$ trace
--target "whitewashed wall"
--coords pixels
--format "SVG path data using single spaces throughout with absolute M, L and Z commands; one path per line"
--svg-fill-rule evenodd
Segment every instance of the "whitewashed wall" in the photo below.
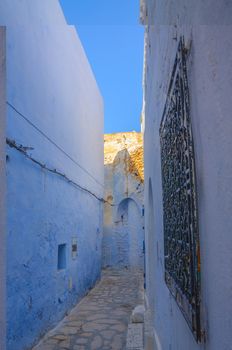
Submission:
M 232 4 L 226 1 L 201 1 L 197 3 L 178 1 L 148 1 L 148 35 L 145 73 L 146 77 L 145 85 L 145 215 L 146 243 L 150 245 L 150 253 L 147 257 L 147 293 L 153 317 L 153 324 L 157 348 L 165 350 L 191 350 L 195 349 L 220 350 L 232 349 L 231 340 L 232 308 L 231 298 L 232 282 L 231 264 L 232 238 L 230 231 L 232 226 L 232 192 L 231 188 L 232 172 L 232 120 L 231 116 L 232 104 L 231 98 L 232 84 L 232 28 L 231 24 Z M 188 64 L 188 72 L 191 107 L 191 116 L 195 149 L 199 219 L 201 261 L 202 330 L 206 332 L 206 344 L 197 344 L 184 318 L 164 281 L 163 220 L 161 170 L 159 129 L 179 38 L 181 34 L 185 36 L 186 44 L 192 42 Z

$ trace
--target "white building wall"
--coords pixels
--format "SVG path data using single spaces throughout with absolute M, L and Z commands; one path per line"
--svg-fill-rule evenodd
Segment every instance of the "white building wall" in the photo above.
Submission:
M 151 244 L 150 251 L 154 257 L 148 256 L 146 269 L 148 289 L 147 294 L 152 309 L 154 330 L 158 349 L 169 350 L 204 349 L 210 350 L 223 349 L 232 349 L 231 340 L 232 308 L 231 298 L 232 282 L 231 264 L 232 238 L 230 231 L 232 224 L 231 214 L 232 204 L 231 178 L 232 170 L 232 148 L 232 123 L 231 114 L 232 104 L 230 96 L 232 89 L 232 48 L 231 3 L 212 1 L 185 4 L 181 1 L 147 1 L 148 25 L 147 51 L 145 73 L 146 77 L 145 88 L 145 214 L 146 245 Z M 164 281 L 163 220 L 162 189 L 159 129 L 179 39 L 184 34 L 187 47 L 191 41 L 190 55 L 187 59 L 191 109 L 191 117 L 195 150 L 201 258 L 201 265 L 202 329 L 205 333 L 205 343 L 197 344 L 184 318 Z M 149 216 L 152 206 L 149 200 L 149 179 L 152 187 L 154 209 L 152 221 Z M 184 23 L 190 23 L 190 25 L 180 25 Z
M 6 263 L 5 259 L 6 245 L 6 203 L 5 192 L 6 194 L 6 175 L 5 162 L 6 158 L 5 143 L 6 109 L 6 81 L 5 48 L 5 38 L 6 32 L 4 27 L 0 27 L 0 349 L 5 350 L 6 324 L 5 310 L 6 306 L 5 294 L 6 272 Z
M 16 26 L 30 25 L 31 27 L 36 26 L 43 26 L 47 28 L 51 25 L 65 25 L 66 21 L 61 7 L 58 0 L 48 0 L 50 1 L 42 0 L 35 0 L 31 1 L 25 0 L 20 0 L 20 2 L 16 0 L 6 1 L 8 0 L 2 0 L 0 4 L 1 14 L 1 24 L 4 25 L 18 25 Z M 53 11 L 49 11 L 52 7 Z M 8 14 L 11 13 L 11 16 Z
M 17 110 L 33 122 L 38 128 L 44 132 L 73 158 L 78 160 L 78 163 L 97 179 L 97 182 L 83 171 L 71 162 L 67 159 L 68 165 L 67 170 L 77 174 L 80 185 L 85 185 L 86 180 L 90 182 L 90 189 L 95 189 L 96 184 L 103 183 L 103 175 L 100 170 L 98 164 L 103 161 L 103 137 L 101 133 L 103 129 L 103 102 L 81 44 L 74 27 L 58 25 L 40 26 L 30 27 L 29 22 L 27 26 L 8 26 L 7 37 L 8 49 L 7 61 L 8 83 L 7 99 Z M 33 145 L 36 137 L 39 141 L 42 137 L 24 122 L 13 109 L 9 107 L 8 137 L 18 138 L 17 132 L 25 143 Z M 56 156 L 53 160 L 53 165 L 58 168 L 64 167 L 64 154 L 51 145 L 49 151 L 44 152 L 43 147 L 49 144 L 45 139 L 39 150 L 36 146 L 34 155 L 39 157 L 42 153 L 45 164 L 49 162 L 55 151 Z M 101 185 L 97 193 L 102 191 Z M 96 133 L 100 137 L 94 137 Z

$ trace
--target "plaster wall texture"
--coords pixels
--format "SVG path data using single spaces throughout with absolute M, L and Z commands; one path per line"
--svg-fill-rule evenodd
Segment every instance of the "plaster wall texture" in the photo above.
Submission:
M 232 88 L 232 25 L 180 25 L 180 21 L 191 8 L 190 2 L 184 6 L 180 6 L 180 0 L 173 13 L 173 1 L 147 1 L 148 9 L 148 19 L 144 91 L 145 95 L 145 122 L 144 145 L 145 173 L 145 240 L 149 250 L 146 259 L 147 295 L 153 317 L 154 334 L 157 348 L 163 350 L 232 349 L 231 340 L 232 309 L 231 298 L 232 283 L 231 262 L 232 238 L 230 232 L 232 225 L 231 211 L 232 207 L 232 196 L 231 185 L 232 163 L 231 155 L 232 149 L 232 123 L 231 114 L 232 104 L 230 96 Z M 191 40 L 191 48 L 187 63 L 191 110 L 191 118 L 195 152 L 201 258 L 201 315 L 202 329 L 205 333 L 205 342 L 197 344 L 182 314 L 164 282 L 164 258 L 162 188 L 159 129 L 179 39 L 183 34 L 187 47 Z M 219 3 L 215 1 L 206 2 L 206 9 L 214 9 L 204 16 L 206 10 L 200 1 L 197 14 L 202 18 L 203 23 L 223 23 L 230 20 L 231 10 L 231 3 L 224 1 L 220 2 L 220 10 L 215 11 Z M 177 25 L 160 25 L 160 20 L 166 12 Z M 165 18 L 163 23 L 168 23 Z
M 6 85 L 5 44 L 5 36 L 6 32 L 4 27 L 0 27 L 0 349 L 4 350 L 5 348 L 6 329 L 5 298 L 6 269 L 5 255 L 6 247 L 6 163 L 5 139 L 6 127 Z
M 105 135 L 105 193 L 104 198 L 107 201 L 104 206 L 104 220 L 102 258 L 102 263 L 103 267 L 111 266 L 118 267 L 128 267 L 143 268 L 144 263 L 143 244 L 144 238 L 143 221 L 143 142 L 141 133 L 131 132 L 126 133 L 121 133 Z
M 162 1 L 158 0 L 140 0 L 140 19 L 144 24 L 157 25 L 227 25 L 232 24 L 232 2 L 225 0 L 219 2 L 215 0 L 201 0 L 195 1 L 175 0 L 166 0 Z
M 7 137 L 26 147 L 33 147 L 27 152 L 44 164 L 59 171 L 100 198 L 103 197 L 104 170 L 103 165 L 103 102 L 94 77 L 78 36 L 74 28 L 66 24 L 58 1 L 16 1 L 0 1 L 0 23 L 4 23 L 7 27 Z M 7 250 L 7 321 L 7 350 L 24 350 L 36 342 L 46 331 L 57 323 L 100 277 L 101 263 L 101 247 L 103 212 L 102 203 L 88 193 L 74 186 L 55 174 L 50 173 L 33 163 L 14 148 L 7 147 L 7 221 L 8 225 Z M 66 244 L 66 268 L 58 269 L 58 247 L 62 244 Z M 77 242 L 77 257 L 72 251 L 72 246 Z

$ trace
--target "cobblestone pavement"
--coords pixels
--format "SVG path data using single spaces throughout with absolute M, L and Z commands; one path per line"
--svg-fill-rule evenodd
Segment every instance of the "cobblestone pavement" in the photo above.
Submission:
M 141 272 L 128 270 L 114 270 L 108 269 L 103 272 L 101 281 L 96 286 L 63 320 L 57 327 L 46 335 L 43 339 L 33 350 L 90 350 L 122 350 L 126 348 L 126 339 L 127 329 L 131 313 L 135 306 L 142 302 L 142 296 L 143 276 Z

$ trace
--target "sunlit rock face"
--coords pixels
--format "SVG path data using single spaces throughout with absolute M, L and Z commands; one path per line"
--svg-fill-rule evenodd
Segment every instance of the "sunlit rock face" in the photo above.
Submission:
M 102 258 L 102 263 L 103 267 L 111 266 L 118 267 L 128 267 L 143 268 L 144 262 L 144 255 L 143 248 L 144 240 L 143 217 L 143 193 L 144 189 L 143 158 L 143 139 L 141 133 L 133 132 L 109 134 L 104 136 L 105 172 L 105 191 L 104 220 Z

